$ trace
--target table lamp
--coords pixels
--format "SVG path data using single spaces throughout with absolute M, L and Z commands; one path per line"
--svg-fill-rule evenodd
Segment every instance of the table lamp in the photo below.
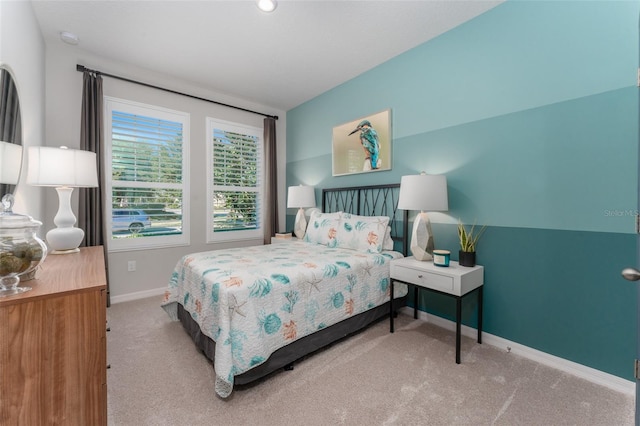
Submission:
M 59 199 L 59 207 L 54 222 L 57 227 L 47 232 L 46 239 L 51 249 L 51 254 L 64 254 L 77 252 L 84 237 L 84 231 L 74 226 L 77 221 L 71 207 L 71 197 L 74 187 L 98 187 L 96 156 L 94 152 L 71 149 L 63 146 L 59 148 L 49 147 L 28 147 L 28 166 L 27 183 L 36 186 L 50 186 L 56 189 Z
M 304 236 L 306 231 L 307 223 L 305 216 L 304 208 L 315 207 L 315 196 L 314 187 L 300 185 L 298 186 L 292 186 L 288 188 L 287 207 L 290 208 L 299 208 L 298 212 L 297 212 L 294 224 L 294 233 L 298 239 L 302 239 Z
M 422 261 L 433 260 L 434 241 L 430 221 L 426 211 L 448 211 L 447 181 L 445 175 L 429 175 L 423 172 L 419 175 L 402 176 L 401 181 L 398 208 L 405 210 L 420 210 L 414 221 L 410 245 L 411 252 L 415 259 Z

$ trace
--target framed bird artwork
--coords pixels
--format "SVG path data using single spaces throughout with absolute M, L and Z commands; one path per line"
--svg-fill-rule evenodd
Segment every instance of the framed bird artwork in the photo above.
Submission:
M 333 176 L 391 170 L 391 145 L 392 141 L 391 122 L 391 110 L 387 109 L 337 126 L 333 128 L 332 162 Z

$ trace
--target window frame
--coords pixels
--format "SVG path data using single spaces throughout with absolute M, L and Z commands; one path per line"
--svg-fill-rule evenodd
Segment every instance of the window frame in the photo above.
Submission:
M 252 240 L 263 240 L 264 224 L 264 184 L 265 180 L 264 167 L 264 145 L 263 141 L 264 129 L 256 126 L 219 119 L 211 117 L 206 117 L 206 163 L 207 189 L 207 222 L 206 243 L 215 243 Z M 256 137 L 258 141 L 257 146 L 258 153 L 256 161 L 258 185 L 256 202 L 257 206 L 257 225 L 256 229 L 246 230 L 234 230 L 219 232 L 214 232 L 214 211 L 213 207 L 215 190 L 213 180 L 213 170 L 214 148 L 213 133 L 214 129 L 221 129 L 228 132 L 232 132 Z
M 114 252 L 185 246 L 190 245 L 190 169 L 189 165 L 190 151 L 190 113 L 114 97 L 104 96 L 104 125 L 105 205 L 104 217 L 105 229 L 105 238 L 108 250 Z M 182 123 L 182 181 L 179 185 L 182 191 L 181 205 L 182 209 L 182 234 L 134 238 L 128 238 L 114 239 L 111 223 L 113 222 L 113 192 L 114 184 L 113 180 L 112 145 L 112 125 L 113 111 L 139 115 Z M 126 182 L 126 187 L 153 188 L 160 188 L 165 187 L 176 188 L 176 184 Z

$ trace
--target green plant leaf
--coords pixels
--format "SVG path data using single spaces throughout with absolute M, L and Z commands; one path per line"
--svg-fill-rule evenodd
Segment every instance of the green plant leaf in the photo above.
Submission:
M 467 252 L 475 252 L 477 243 L 487 227 L 484 224 L 481 229 L 476 233 L 476 226 L 475 222 L 468 230 L 460 220 L 458 222 L 458 233 L 460 245 L 461 250 Z

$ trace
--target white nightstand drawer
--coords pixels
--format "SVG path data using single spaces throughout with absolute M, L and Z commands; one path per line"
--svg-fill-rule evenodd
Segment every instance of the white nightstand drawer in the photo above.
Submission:
M 454 288 L 454 281 L 453 277 L 436 274 L 406 267 L 401 266 L 395 268 L 392 274 L 393 278 L 410 283 L 430 288 L 447 292 L 452 292 Z

